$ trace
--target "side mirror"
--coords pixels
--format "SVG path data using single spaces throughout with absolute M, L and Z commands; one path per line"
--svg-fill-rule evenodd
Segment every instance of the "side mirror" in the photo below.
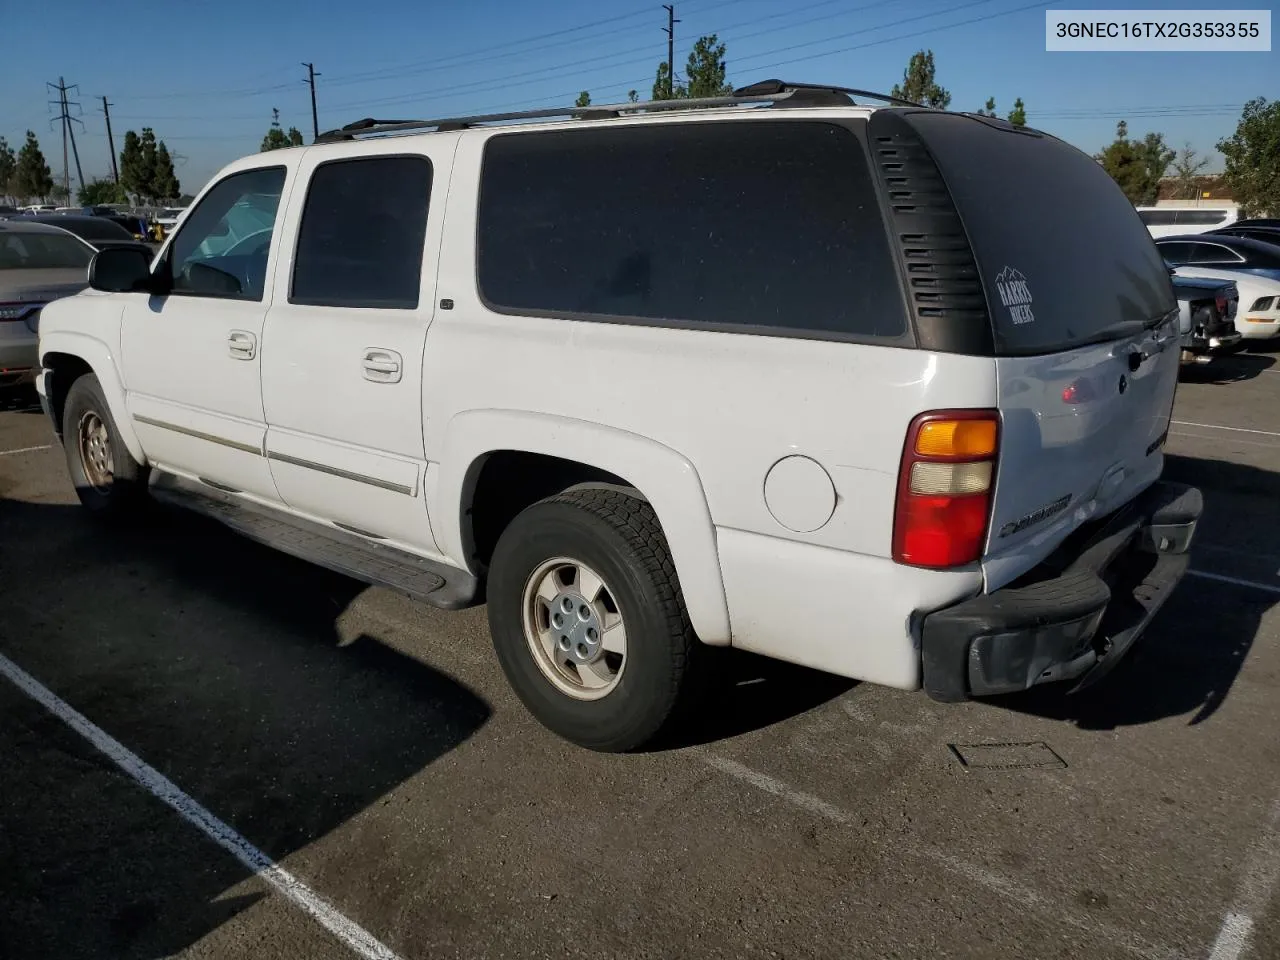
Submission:
M 136 292 L 151 290 L 150 257 L 141 248 L 123 247 L 108 247 L 98 251 L 91 260 L 88 272 L 88 284 L 93 289 L 106 292 Z

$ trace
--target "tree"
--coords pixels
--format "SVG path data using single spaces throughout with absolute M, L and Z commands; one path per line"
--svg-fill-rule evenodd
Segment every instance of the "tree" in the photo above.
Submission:
M 304 145 L 304 138 L 302 133 L 295 127 L 290 126 L 287 136 L 289 144 L 292 147 Z
M 95 179 L 81 186 L 77 192 L 77 200 L 79 204 L 86 206 L 93 206 L 109 204 L 124 204 L 128 203 L 128 198 L 122 186 L 109 179 Z
M 1023 101 L 1020 97 L 1015 99 L 1014 105 L 1007 117 L 1009 123 L 1016 127 L 1024 127 L 1026 124 L 1026 115 L 1025 106 Z
M 119 161 L 120 184 L 128 194 L 142 196 L 147 183 L 143 168 L 143 157 L 140 139 L 134 131 L 130 130 L 125 133 Z
M 638 91 L 634 89 L 628 91 L 627 98 L 629 102 L 634 103 L 638 102 Z
M 667 62 L 664 60 L 659 62 L 653 86 L 651 99 L 655 101 L 686 98 L 687 93 L 682 85 L 672 83 Z
M 950 93 L 936 83 L 934 57 L 931 50 L 920 50 L 912 56 L 904 72 L 902 84 L 895 84 L 891 92 L 892 97 L 909 100 L 930 107 L 945 109 L 949 106 L 951 99 Z
M 1208 158 L 1197 158 L 1197 151 L 1193 149 L 1188 140 L 1173 162 L 1173 168 L 1177 181 L 1176 189 L 1178 194 L 1184 199 L 1194 199 L 1198 193 L 1197 178 L 1200 171 L 1210 162 Z
M 1142 141 L 1129 140 L 1127 124 L 1123 119 L 1117 124 L 1116 139 L 1096 157 L 1106 171 L 1117 183 L 1134 205 L 1148 205 L 1154 203 L 1158 194 L 1159 182 L 1176 154 L 1165 146 L 1162 133 L 1148 133 Z
M 8 198 L 14 194 L 13 180 L 16 169 L 16 162 L 14 150 L 7 143 L 5 137 L 0 137 L 0 197 Z
M 170 153 L 162 140 L 158 146 L 156 154 L 154 179 L 152 185 L 152 193 L 158 200 L 172 201 L 180 195 L 180 187 Z
M 584 90 L 579 93 L 575 102 L 575 107 L 581 108 L 589 106 L 591 102 L 591 98 L 589 92 Z
M 1280 215 L 1280 101 L 1268 102 L 1263 96 L 1246 103 L 1234 134 L 1219 141 L 1216 146 L 1225 158 L 1224 179 L 1240 209 L 1242 216 Z
M 273 125 L 265 136 L 260 147 L 260 152 L 266 152 L 272 150 L 285 148 L 290 145 L 287 137 L 285 133 L 279 126 Z
M 51 195 L 54 185 L 50 169 L 43 155 L 36 137 L 33 131 L 27 130 L 25 142 L 18 153 L 13 178 L 13 193 L 20 198 L 46 198 Z
M 982 109 L 978 111 L 979 115 L 991 117 L 996 117 L 995 106 L 996 101 L 994 97 L 989 97 Z
M 59 183 L 54 183 L 47 193 L 47 198 L 59 204 L 67 204 L 70 197 L 70 191 L 66 185 Z
M 715 33 L 698 38 L 688 57 L 685 74 L 686 78 L 685 95 L 691 98 L 715 97 L 728 95 L 733 92 L 733 87 L 726 82 L 727 67 L 725 57 L 725 45 L 719 41 Z

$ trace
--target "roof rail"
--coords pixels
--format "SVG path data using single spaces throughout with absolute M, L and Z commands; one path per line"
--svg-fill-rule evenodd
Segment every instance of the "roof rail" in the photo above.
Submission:
M 865 97 L 901 105 L 917 107 L 922 105 L 907 100 L 873 92 L 833 86 L 766 80 L 749 86 L 735 89 L 729 96 L 618 103 L 575 107 L 562 107 L 425 120 L 385 120 L 365 118 L 319 135 L 314 142 L 318 144 L 348 141 L 363 136 L 412 132 L 460 130 L 484 124 L 565 117 L 586 120 L 614 118 L 631 113 L 671 112 L 703 108 L 738 106 L 750 104 L 768 104 L 775 107 L 784 106 L 855 105 L 850 96 Z

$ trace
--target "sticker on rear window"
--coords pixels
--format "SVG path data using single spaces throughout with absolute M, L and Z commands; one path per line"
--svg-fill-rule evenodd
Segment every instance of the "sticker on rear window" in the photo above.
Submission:
M 1004 306 L 1009 309 L 1012 322 L 1015 326 L 1033 322 L 1035 318 L 1031 310 L 1033 300 L 1027 279 L 1021 272 L 1014 268 L 1006 266 L 996 277 L 996 286 Z

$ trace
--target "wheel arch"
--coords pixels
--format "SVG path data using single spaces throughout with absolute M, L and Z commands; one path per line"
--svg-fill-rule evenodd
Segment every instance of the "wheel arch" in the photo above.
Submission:
M 121 440 L 138 463 L 146 463 L 147 459 L 128 413 L 124 388 L 115 359 L 109 347 L 97 339 L 81 334 L 59 331 L 40 337 L 40 353 L 45 396 L 49 402 L 51 411 L 57 419 L 56 428 L 60 433 L 63 407 L 72 383 L 81 376 L 91 372 L 97 376 Z
M 444 554 L 457 564 L 479 573 L 473 507 L 481 475 L 492 457 L 514 453 L 550 458 L 581 469 L 557 489 L 537 490 L 543 497 L 582 484 L 609 486 L 634 492 L 652 506 L 664 531 L 694 628 L 702 642 L 726 646 L 730 640 L 730 624 L 713 523 L 701 479 L 690 461 L 672 448 L 640 435 L 584 421 L 522 411 L 480 410 L 460 413 L 449 421 L 438 453 L 440 473 L 429 508 L 436 539 Z

